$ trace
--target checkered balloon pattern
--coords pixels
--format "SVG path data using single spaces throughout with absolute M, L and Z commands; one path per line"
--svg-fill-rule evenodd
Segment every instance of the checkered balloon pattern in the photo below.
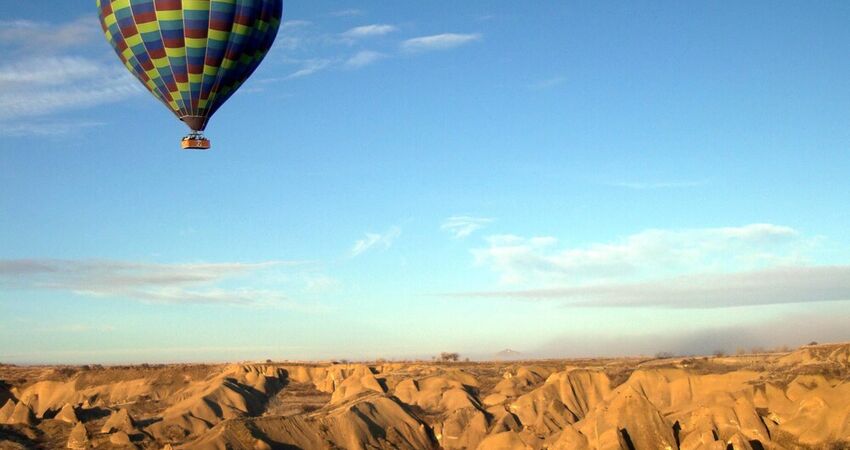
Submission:
M 282 0 L 97 0 L 101 24 L 106 37 L 123 63 L 144 85 L 147 89 L 193 129 L 203 130 L 209 119 L 253 73 L 271 48 L 281 23 L 282 13 Z

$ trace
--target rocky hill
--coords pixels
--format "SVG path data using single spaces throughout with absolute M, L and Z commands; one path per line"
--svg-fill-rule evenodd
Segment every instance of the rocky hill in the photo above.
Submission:
M 581 450 L 677 449 L 686 450 L 834 449 L 850 448 L 850 344 L 803 347 L 795 352 L 721 357 L 472 363 L 292 364 L 187 365 L 124 367 L 32 367 L 0 366 L 0 394 L 6 400 L 0 411 L 0 449 L 61 448 L 216 449 L 542 449 Z

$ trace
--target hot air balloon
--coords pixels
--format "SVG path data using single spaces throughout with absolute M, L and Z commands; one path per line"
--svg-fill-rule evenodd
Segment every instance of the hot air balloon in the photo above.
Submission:
M 158 99 L 192 130 L 181 143 L 184 149 L 210 149 L 210 141 L 204 137 L 203 133 L 211 117 L 255 71 L 272 46 L 281 23 L 282 13 L 282 0 L 97 0 L 101 25 L 108 41 L 129 71 Z

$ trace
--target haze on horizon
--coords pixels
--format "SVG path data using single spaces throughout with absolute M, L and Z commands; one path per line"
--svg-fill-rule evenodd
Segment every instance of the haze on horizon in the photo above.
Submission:
M 216 116 L 206 133 L 215 146 L 210 153 L 180 153 L 177 141 L 187 131 L 125 72 L 101 35 L 93 2 L 0 2 L 0 363 L 91 363 L 311 359 L 425 358 L 445 350 L 485 359 L 508 347 L 534 358 L 695 352 L 850 340 L 850 216 L 846 202 L 850 195 L 850 4 L 749 1 L 744 4 L 563 3 L 441 2 L 358 2 L 356 10 L 331 1 L 287 1 L 278 42 L 258 71 Z

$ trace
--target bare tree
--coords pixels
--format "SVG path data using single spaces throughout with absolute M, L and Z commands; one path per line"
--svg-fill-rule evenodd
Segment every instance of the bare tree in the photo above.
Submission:
M 439 357 L 439 361 L 442 362 L 456 362 L 460 360 L 460 356 L 459 353 L 453 352 L 442 352 Z

